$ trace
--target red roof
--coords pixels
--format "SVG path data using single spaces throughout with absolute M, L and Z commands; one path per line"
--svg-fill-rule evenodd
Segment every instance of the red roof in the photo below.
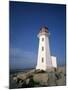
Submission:
M 47 34 L 48 32 L 48 27 L 47 28 L 46 26 L 39 29 L 41 30 L 40 33 L 46 32 Z

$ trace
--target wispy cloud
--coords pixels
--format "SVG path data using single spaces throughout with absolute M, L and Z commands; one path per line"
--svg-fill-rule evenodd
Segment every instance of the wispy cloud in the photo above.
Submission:
M 27 68 L 34 67 L 36 64 L 36 54 L 34 52 L 26 51 L 23 50 L 18 48 L 10 48 L 10 68 L 13 69 L 17 68 L 18 69 L 23 68 Z

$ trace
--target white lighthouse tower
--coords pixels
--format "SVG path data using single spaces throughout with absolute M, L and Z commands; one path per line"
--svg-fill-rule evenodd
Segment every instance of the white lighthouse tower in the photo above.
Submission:
M 38 55 L 37 64 L 36 69 L 44 70 L 48 69 L 52 67 L 52 62 L 50 52 L 49 41 L 49 37 L 50 33 L 48 32 L 48 28 L 46 27 L 42 27 L 38 35 L 39 41 Z

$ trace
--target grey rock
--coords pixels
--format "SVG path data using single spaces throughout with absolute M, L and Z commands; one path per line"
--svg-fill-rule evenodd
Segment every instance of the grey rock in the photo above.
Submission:
M 13 77 L 13 80 L 17 81 L 17 77 Z
M 61 86 L 66 85 L 66 81 L 63 77 L 63 79 L 60 79 L 56 81 L 57 86 Z
M 50 72 L 52 73 L 48 73 L 48 85 L 51 86 L 56 86 L 56 77 L 54 72 Z
M 65 74 L 66 72 L 66 68 L 64 67 L 58 67 L 57 69 L 57 73 L 61 73 Z
M 26 84 L 29 84 L 30 79 L 28 79 L 30 78 L 26 79 Z
M 48 74 L 44 73 L 38 73 L 40 74 L 35 74 L 33 78 L 33 80 L 40 83 L 40 85 L 47 85 L 48 78 Z
M 24 80 L 27 78 L 26 73 L 22 73 L 24 74 L 19 74 L 18 73 L 17 78 Z
M 10 75 L 10 88 L 20 88 L 23 87 L 21 88 L 28 87 L 38 87 L 43 86 L 41 87 L 46 86 L 44 87 L 49 86 L 61 86 L 66 85 L 66 74 L 65 67 L 59 67 L 55 70 L 53 69 L 47 70 L 49 71 L 36 70 L 32 70 L 25 72 L 13 74 Z

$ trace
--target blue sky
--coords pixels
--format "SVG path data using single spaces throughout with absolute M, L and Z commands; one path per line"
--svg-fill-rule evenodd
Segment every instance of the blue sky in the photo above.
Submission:
M 37 37 L 38 32 L 39 34 L 40 28 L 40 27 L 44 25 L 47 26 L 50 33 L 50 39 L 49 37 L 50 42 L 50 46 L 51 54 L 52 55 L 56 56 L 57 58 L 58 65 L 64 65 L 65 63 L 65 59 L 66 61 L 65 56 L 66 55 L 65 52 L 66 43 L 65 45 L 66 39 L 65 41 L 66 37 L 66 7 L 65 5 L 55 4 L 46 4 L 34 3 L 18 2 L 10 1 L 9 5 L 10 7 L 9 11 L 10 19 L 9 17 L 10 27 L 10 68 L 13 69 L 19 69 L 35 67 L 36 65 L 38 51 L 38 47 L 39 41 Z

